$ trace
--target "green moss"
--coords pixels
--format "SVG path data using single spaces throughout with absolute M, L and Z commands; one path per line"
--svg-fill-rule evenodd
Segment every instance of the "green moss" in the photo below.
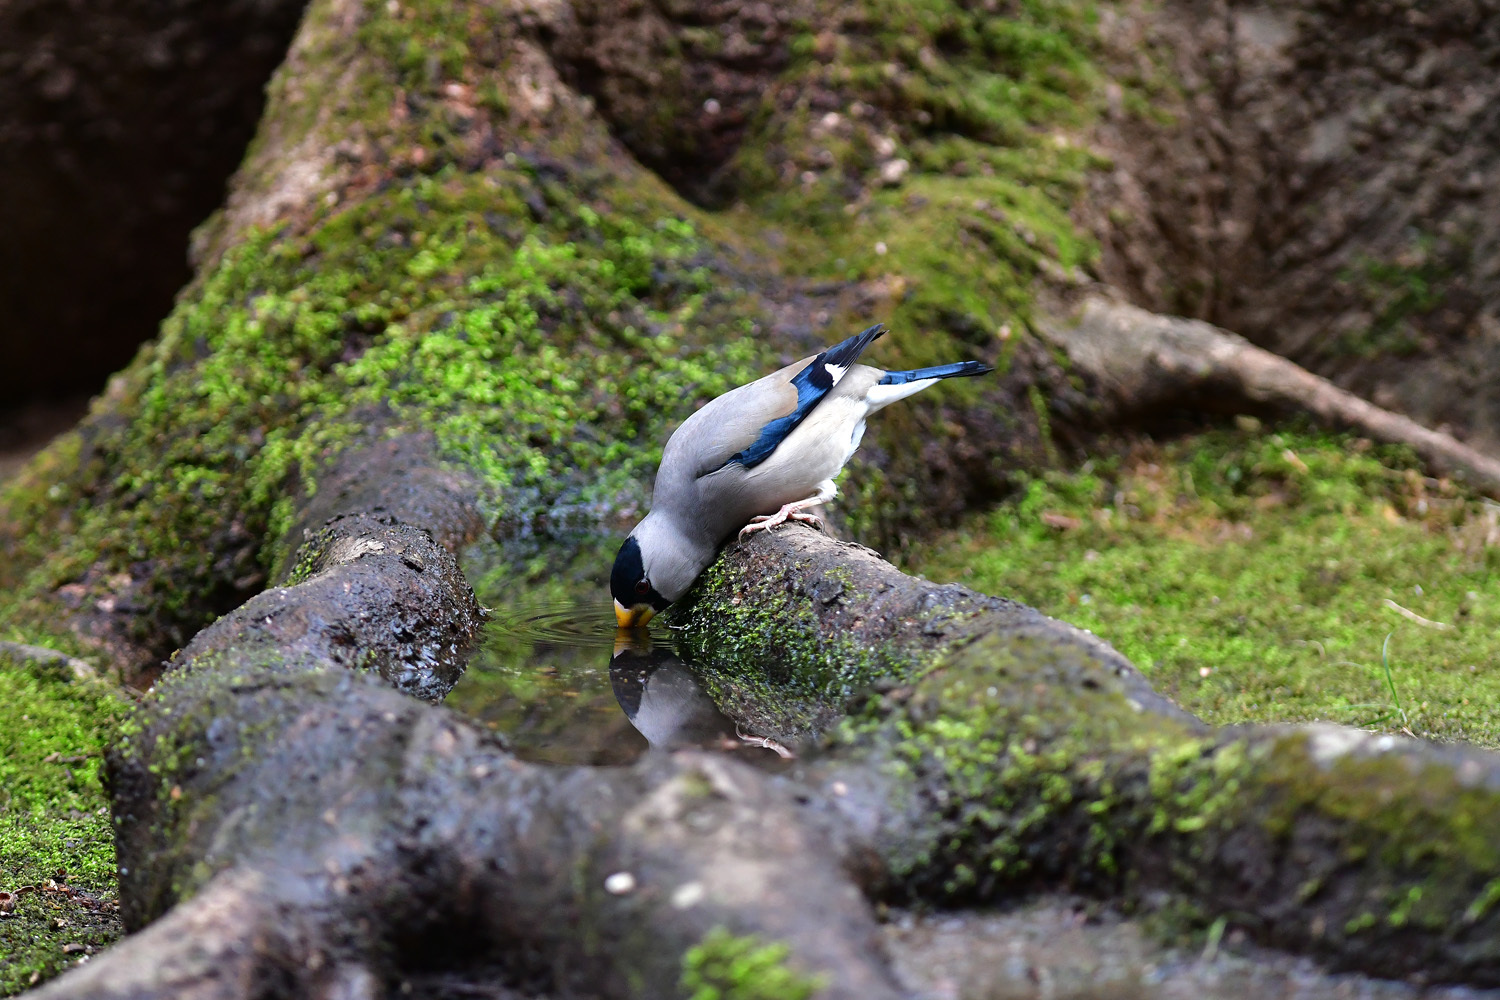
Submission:
M 763 98 L 760 114 L 728 168 L 737 202 L 724 216 L 738 231 L 760 237 L 791 276 L 829 283 L 858 283 L 858 314 L 831 309 L 827 318 L 836 331 L 865 323 L 870 302 L 892 331 L 873 362 L 892 369 L 975 357 L 993 361 L 1004 371 L 1028 334 L 1037 280 L 1075 280 L 1096 257 L 1096 245 L 1069 218 L 1089 170 L 1098 165 L 1079 138 L 1104 104 L 1095 5 L 1087 0 L 1017 0 L 982 8 L 937 1 L 911 4 L 864 0 L 824 10 L 792 45 L 792 62 Z M 847 478 L 859 496 L 839 510 L 857 536 L 892 543 L 910 523 L 913 487 L 931 476 L 916 453 L 885 442 L 940 438 L 952 433 L 939 408 L 974 404 L 987 387 L 965 380 L 880 415 L 865 455 L 882 450 L 883 475 L 857 456 Z M 1016 410 L 1006 418 L 1027 426 L 993 436 L 1033 464 L 1034 415 Z
M 954 336 L 990 342 L 1004 324 L 1025 316 L 1032 281 L 1047 261 L 1065 269 L 1090 259 L 1093 249 L 1066 216 L 1091 161 L 1064 132 L 1092 121 L 1100 102 L 1093 4 L 1076 0 L 1020 0 L 995 13 L 942 2 L 911 4 L 874 1 L 838 8 L 820 35 L 794 47 L 794 62 L 767 100 L 770 105 L 794 90 L 804 101 L 769 113 L 736 158 L 749 210 L 777 225 L 797 225 L 788 238 L 809 241 L 809 253 L 789 257 L 814 276 L 891 283 L 895 340 L 916 364 L 948 359 Z M 807 100 L 824 92 L 836 94 L 841 113 L 814 111 L 829 102 Z M 769 161 L 777 165 L 774 174 L 757 174 Z
M 1100 634 L 1145 671 L 1157 687 L 1210 722 L 1323 720 L 1397 730 L 1402 724 L 1381 664 L 1385 637 L 1392 679 L 1411 729 L 1421 734 L 1500 746 L 1492 705 L 1500 698 L 1500 677 L 1490 668 L 1500 651 L 1500 604 L 1488 599 L 1500 561 L 1495 510 L 1453 486 L 1423 478 L 1408 455 L 1347 438 L 1287 429 L 1273 433 L 1217 431 L 1162 446 L 1142 445 L 1124 459 L 1096 460 L 1075 471 L 1032 479 L 1024 495 L 913 552 L 910 569 L 1016 599 Z M 1393 604 L 1450 627 L 1425 627 L 1402 615 Z
M 1486 833 L 1500 820 L 1500 798 L 1473 777 L 1481 771 L 1456 760 L 1414 760 L 1403 740 L 1337 731 L 1210 734 L 1183 721 L 1142 709 L 1110 665 L 1054 636 L 989 634 L 932 664 L 900 697 L 877 699 L 838 729 L 839 756 L 875 762 L 893 782 L 890 809 L 902 831 L 885 845 L 891 869 L 913 895 L 962 903 L 1007 897 L 1018 889 L 1064 882 L 1073 888 L 1143 901 L 1162 888 L 1181 894 L 1203 923 L 1223 914 L 1277 912 L 1284 938 L 1307 934 L 1346 956 L 1455 933 L 1455 914 L 1465 914 L 1459 933 L 1486 956 L 1492 955 L 1494 872 L 1500 869 L 1500 850 Z M 1276 881 L 1246 880 L 1244 868 L 1281 855 L 1298 842 L 1301 909 L 1291 915 Z M 1454 961 L 1483 962 L 1477 951 Z
M 823 986 L 824 978 L 795 971 L 786 965 L 790 947 L 782 942 L 766 943 L 753 936 L 734 935 L 724 927 L 716 927 L 708 932 L 699 944 L 688 950 L 683 956 L 681 986 L 692 1000 L 810 1000 Z
M 818 728 L 818 719 L 836 706 L 848 683 L 868 665 L 869 653 L 852 648 L 826 649 L 816 636 L 816 622 L 805 602 L 769 586 L 754 593 L 737 593 L 723 562 L 717 560 L 700 578 L 693 593 L 668 612 L 670 622 L 708 694 L 730 716 L 745 711 L 748 722 L 785 735 L 805 735 Z
M 114 914 L 114 842 L 108 807 L 99 778 L 103 751 L 124 708 L 100 683 L 75 680 L 61 668 L 24 663 L 0 652 L 0 890 L 19 894 L 15 913 L 0 918 L 0 995 L 10 995 L 59 972 L 120 934 Z
M 861 282 L 880 292 L 878 310 L 897 330 L 881 364 L 918 364 L 984 353 L 1022 333 L 1033 279 L 1086 262 L 1094 251 L 1067 218 L 1090 160 L 1064 133 L 1090 121 L 1099 103 L 1092 6 L 1080 0 L 1015 0 L 1000 16 L 944 4 L 851 4 L 828 11 L 828 32 L 797 46 L 731 170 L 738 206 L 721 214 L 694 210 L 644 170 L 614 163 L 603 124 L 563 99 L 542 116 L 515 113 L 484 94 L 509 91 L 514 29 L 504 11 L 467 5 L 370 2 L 352 42 L 325 7 L 313 7 L 295 57 L 273 85 L 267 125 L 250 153 L 243 183 L 257 191 L 279 176 L 263 156 L 336 137 L 389 167 L 378 184 L 350 183 L 276 231 L 246 232 L 203 274 L 115 389 L 104 414 L 49 461 L 61 475 L 28 475 L 0 496 L 1 522 L 23 527 L 2 545 L 18 556 L 0 618 L 43 623 L 55 614 L 58 587 L 82 582 L 88 600 L 117 598 L 133 607 L 140 638 L 177 647 L 207 620 L 251 594 L 280 559 L 298 495 L 316 489 L 316 471 L 360 433 L 356 407 L 385 428 L 434 430 L 444 457 L 480 474 L 489 515 L 523 529 L 543 512 L 587 517 L 640 502 L 667 428 L 699 401 L 772 367 L 770 352 L 756 338 L 770 311 L 746 285 L 744 247 L 796 277 Z M 858 472 L 857 529 L 886 524 L 915 470 L 899 452 L 890 477 Z M 811 108 L 830 94 L 844 111 L 831 126 Z M 841 333 L 871 317 L 831 315 L 816 321 Z M 928 417 L 893 415 L 894 436 Z M 904 159 L 908 173 L 887 183 L 879 171 Z M 946 386 L 945 399 L 972 398 L 977 386 Z M 221 244 L 220 217 L 199 242 Z
M 1139 732 L 1139 714 L 1119 692 L 1120 683 L 1111 668 L 1054 635 L 987 634 L 928 664 L 896 700 L 878 698 L 843 722 L 832 739 L 857 757 L 871 754 L 906 796 L 912 787 L 940 789 L 917 821 L 918 835 L 902 839 L 887 861 L 914 893 L 932 893 L 958 900 L 992 897 L 1001 886 L 1029 885 L 1041 876 L 1066 877 L 1079 889 L 1115 884 L 1121 872 L 1120 856 L 1155 812 L 1162 828 L 1172 832 L 1203 824 L 1222 801 L 1206 790 L 1193 769 L 1204 753 L 1186 728 L 1165 721 L 1148 735 Z M 1152 780 L 1138 772 L 1145 762 Z M 1122 762 L 1134 773 L 1121 774 Z
M 907 675 L 920 659 L 914 651 L 893 644 L 861 645 L 832 632 L 821 632 L 811 601 L 841 601 L 856 607 L 864 598 L 849 576 L 836 569 L 825 575 L 814 594 L 790 592 L 781 580 L 765 579 L 747 586 L 721 559 L 707 569 L 687 596 L 665 614 L 679 651 L 693 664 L 695 676 L 721 710 L 756 730 L 789 740 L 817 735 L 844 715 L 850 697 L 879 680 Z M 936 608 L 918 617 L 920 623 L 940 615 L 948 625 L 961 620 L 967 612 Z
M 1453 277 L 1467 271 L 1473 250 L 1473 236 L 1467 233 L 1440 241 L 1429 234 L 1417 233 L 1404 253 L 1390 260 L 1362 256 L 1339 276 L 1341 286 L 1359 300 L 1371 318 L 1368 327 L 1345 332 L 1331 343 L 1337 352 L 1365 357 L 1384 355 L 1405 356 L 1436 349 L 1433 337 L 1423 334 L 1421 320 L 1445 302 Z
M 761 349 L 749 338 L 718 347 L 700 331 L 747 330 L 740 293 L 715 278 L 713 253 L 689 223 L 602 178 L 580 180 L 578 194 L 549 186 L 550 220 L 520 237 L 484 222 L 484 212 L 515 211 L 537 187 L 523 165 L 503 179 L 451 171 L 419 176 L 327 218 L 305 234 L 261 231 L 236 247 L 165 323 L 161 337 L 126 374 L 135 418 L 127 425 L 90 426 L 91 448 L 106 458 L 58 484 L 90 499 L 71 514 L 72 529 L 20 584 L 15 601 L 42 606 L 57 587 L 84 574 L 151 561 L 155 569 L 143 585 L 159 619 L 181 621 L 182 640 L 215 611 L 214 596 L 256 583 L 256 551 L 263 569 L 274 561 L 298 494 L 316 489 L 316 471 L 361 433 L 357 412 L 368 411 L 393 432 L 412 428 L 435 433 L 441 456 L 478 475 L 488 513 L 516 527 L 559 507 L 597 518 L 599 510 L 638 501 L 658 457 L 666 426 L 693 401 L 722 392 L 764 368 Z M 250 563 L 226 560 L 224 532 L 240 532 Z M 610 211 L 607 200 L 629 198 L 641 212 Z M 35 506 L 21 486 L 11 502 Z M 240 512 L 236 524 L 223 524 L 222 509 Z

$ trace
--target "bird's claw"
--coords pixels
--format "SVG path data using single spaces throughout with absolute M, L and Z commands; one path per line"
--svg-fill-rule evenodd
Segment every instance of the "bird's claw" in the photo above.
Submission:
M 741 540 L 758 530 L 769 530 L 775 526 L 783 523 L 789 519 L 808 523 L 822 530 L 824 526 L 823 520 L 817 515 L 808 513 L 793 505 L 787 505 L 773 515 L 757 515 L 739 532 L 738 539 Z
M 738 539 L 742 540 L 752 533 L 761 530 L 769 530 L 776 525 L 784 522 L 787 516 L 783 511 L 775 515 L 758 515 L 740 530 Z

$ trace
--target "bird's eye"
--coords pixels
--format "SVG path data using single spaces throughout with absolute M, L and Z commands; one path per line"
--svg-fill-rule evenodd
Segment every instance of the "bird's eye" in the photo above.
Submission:
M 650 590 L 650 585 L 648 580 L 643 579 L 635 585 L 635 592 L 639 595 L 644 595 Z

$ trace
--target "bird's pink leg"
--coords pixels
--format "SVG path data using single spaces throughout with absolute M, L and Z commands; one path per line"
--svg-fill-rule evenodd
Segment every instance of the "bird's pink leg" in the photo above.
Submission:
M 816 515 L 805 513 L 804 509 L 822 504 L 832 498 L 821 492 L 812 497 L 782 506 L 777 513 L 769 515 L 756 515 L 739 533 L 739 540 L 758 530 L 768 530 L 790 519 L 809 523 L 821 529 L 823 525 L 822 519 Z

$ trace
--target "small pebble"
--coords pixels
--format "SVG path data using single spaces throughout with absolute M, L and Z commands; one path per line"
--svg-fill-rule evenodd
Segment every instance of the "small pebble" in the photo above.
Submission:
M 706 893 L 704 887 L 701 882 L 694 881 L 683 884 L 672 893 L 671 902 L 675 909 L 688 909 L 702 901 Z
M 897 185 L 909 170 L 909 163 L 904 159 L 896 159 L 888 162 L 880 167 L 880 178 L 885 185 Z
M 606 891 L 614 895 L 626 895 L 633 891 L 637 884 L 636 879 L 631 873 L 621 871 L 607 877 L 604 882 L 604 887 Z

